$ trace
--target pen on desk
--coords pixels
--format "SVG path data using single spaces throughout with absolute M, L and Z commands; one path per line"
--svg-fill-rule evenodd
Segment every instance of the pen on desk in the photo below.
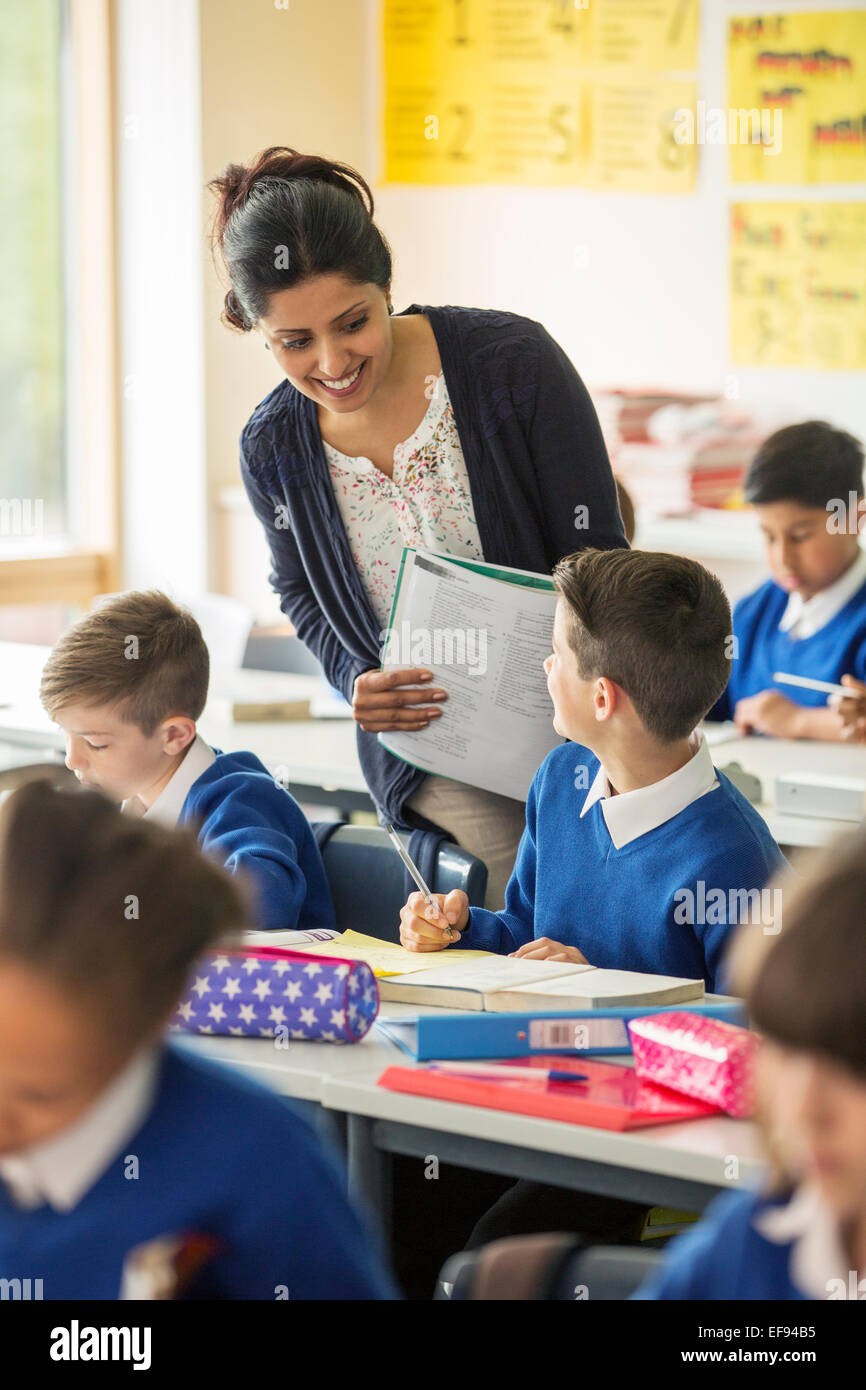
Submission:
M 388 824 L 385 828 L 407 870 L 426 900 L 427 904 L 432 907 L 437 916 L 441 919 L 443 914 L 440 908 L 414 862 L 408 853 L 392 825 Z M 449 924 L 448 930 L 453 936 L 453 931 Z
M 467 1062 L 433 1062 L 427 1069 L 479 1079 L 538 1080 L 564 1082 L 586 1082 L 589 1075 L 563 1070 Z
M 773 672 L 773 681 L 782 684 L 786 684 L 825 693 L 843 696 L 850 698 L 856 696 L 856 691 L 842 685 L 807 677 L 780 672 Z

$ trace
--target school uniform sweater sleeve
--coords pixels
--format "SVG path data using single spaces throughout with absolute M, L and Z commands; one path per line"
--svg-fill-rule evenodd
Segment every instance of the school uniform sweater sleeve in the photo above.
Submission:
M 526 826 L 520 841 L 514 869 L 507 885 L 505 907 L 498 913 L 478 907 L 469 908 L 469 927 L 463 932 L 460 944 L 467 949 L 480 949 L 507 955 L 533 939 L 536 891 L 537 854 L 536 850 L 537 802 L 539 773 L 536 773 L 529 790 L 526 807 Z
M 252 778 L 239 768 L 210 782 L 199 778 L 184 805 L 184 816 L 199 823 L 198 837 L 202 850 L 219 861 L 228 872 L 246 876 L 252 883 L 256 907 L 256 928 L 262 930 L 292 930 L 299 926 L 334 927 L 333 908 L 312 837 L 301 810 L 284 789 L 266 776 Z M 305 873 L 302 864 L 306 857 L 315 871 L 315 881 Z
M 730 984 L 728 956 L 734 923 L 755 921 L 772 930 L 776 920 L 764 918 L 764 905 L 772 911 L 774 890 L 766 886 L 774 876 L 790 872 L 790 866 L 765 826 L 759 824 L 754 834 L 737 835 L 733 849 L 723 841 L 715 852 L 708 848 L 700 867 L 700 882 L 692 881 L 673 893 L 671 936 L 686 929 L 694 932 L 704 959 L 706 985 L 713 993 L 728 993 Z M 745 814 L 731 801 L 731 814 L 743 826 Z M 691 909 L 691 904 L 704 903 L 696 915 Z M 700 920 L 689 920 L 697 915 Z

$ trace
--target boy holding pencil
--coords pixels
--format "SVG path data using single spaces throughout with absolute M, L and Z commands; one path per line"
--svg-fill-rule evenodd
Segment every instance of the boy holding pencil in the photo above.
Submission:
M 863 680 L 866 675 L 866 553 L 859 545 L 863 492 L 863 449 L 854 437 L 821 421 L 809 421 L 776 431 L 760 448 L 745 478 L 744 499 L 752 504 L 763 533 L 771 578 L 734 607 L 734 658 L 728 687 L 708 717 L 712 719 L 733 719 L 743 732 L 794 738 L 839 740 L 846 728 L 835 706 L 842 697 L 825 686 L 839 686 L 843 676 Z
M 420 893 L 412 894 L 401 912 L 401 941 L 409 950 L 430 951 L 463 944 L 506 954 L 703 979 L 708 990 L 719 990 L 724 952 L 731 929 L 742 920 L 759 921 L 772 932 L 777 904 L 761 891 L 774 871 L 787 863 L 762 819 L 714 763 L 697 725 L 725 687 L 729 670 L 730 609 L 720 582 L 694 560 L 644 551 L 587 551 L 563 559 L 552 573 L 558 592 L 552 654 L 545 662 L 556 730 L 571 741 L 553 750 L 539 767 L 529 791 L 524 832 L 502 912 L 470 908 L 462 891 L 435 899 L 448 921 L 443 923 Z

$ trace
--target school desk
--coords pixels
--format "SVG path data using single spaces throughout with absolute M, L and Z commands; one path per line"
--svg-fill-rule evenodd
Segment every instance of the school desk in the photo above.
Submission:
M 375 1084 L 387 1065 L 412 1065 L 409 1058 L 374 1027 L 360 1043 L 350 1046 L 294 1042 L 284 1049 L 275 1048 L 273 1040 L 171 1035 L 194 1051 L 238 1067 L 286 1096 L 316 1103 L 333 1122 L 333 1133 L 344 1135 L 351 1191 L 372 1207 L 384 1225 L 388 1225 L 390 1156 L 398 1152 L 423 1159 L 432 1154 L 444 1162 L 677 1209 L 701 1211 L 720 1190 L 759 1178 L 764 1170 L 754 1125 L 720 1116 L 620 1133 L 386 1091 Z M 419 1008 L 389 1003 L 381 1011 L 390 1016 L 418 1014 Z

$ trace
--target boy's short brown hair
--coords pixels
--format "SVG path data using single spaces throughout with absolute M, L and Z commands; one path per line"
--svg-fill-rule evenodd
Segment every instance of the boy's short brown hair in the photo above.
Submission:
M 170 1014 L 183 992 L 192 965 L 203 952 L 249 922 L 248 888 L 202 853 L 191 829 L 169 829 L 146 819 L 126 816 L 98 791 L 57 790 L 44 781 L 34 781 L 13 793 L 0 810 L 0 960 L 26 965 L 83 1003 L 98 1024 L 107 1027 L 118 1044 L 132 1049 Z
M 115 706 L 120 717 L 150 737 L 163 719 L 180 714 L 197 721 L 205 707 L 209 678 L 209 653 L 196 619 L 160 591 L 130 591 L 112 596 L 88 613 L 58 640 L 44 668 L 40 690 L 41 702 L 51 717 L 70 704 Z
M 590 549 L 564 557 L 553 570 L 554 583 L 570 614 L 569 642 L 577 658 L 577 671 L 583 681 L 605 676 L 626 691 L 648 731 L 665 744 L 688 736 L 723 692 L 730 674 L 731 610 L 721 582 L 696 561 L 672 554 L 619 549 L 604 551 Z

